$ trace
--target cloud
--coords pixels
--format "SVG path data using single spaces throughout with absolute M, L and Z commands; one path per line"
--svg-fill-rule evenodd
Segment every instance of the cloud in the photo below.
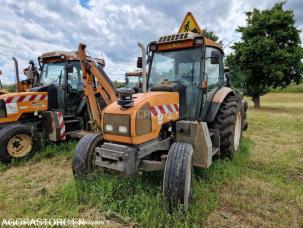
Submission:
M 147 1 L 131 0 L 79 0 L 42 1 L 36 0 L 23 1 L 13 0 L 2 0 L 0 11 L 0 68 L 4 73 L 3 82 L 14 82 L 14 65 L 10 57 L 14 56 L 19 60 L 20 70 L 27 66 L 29 59 L 35 59 L 43 53 L 54 50 L 75 50 L 80 42 L 86 43 L 91 54 L 96 57 L 102 57 L 102 52 L 106 62 L 106 71 L 113 80 L 123 78 L 125 72 L 135 68 L 136 57 L 140 55 L 140 51 L 137 45 L 137 41 L 142 41 L 146 44 L 162 35 L 175 33 L 178 29 L 186 12 L 191 11 L 195 16 L 202 29 L 206 28 L 215 32 L 225 44 L 239 39 L 240 35 L 234 32 L 237 26 L 245 24 L 245 11 L 250 10 L 256 7 L 263 9 L 271 7 L 276 1 L 251 0 L 247 1 L 231 0 L 195 1 L 191 0 L 185 1 L 178 0 L 174 1 L 162 0 Z M 288 0 L 286 7 L 294 10 L 296 21 L 299 27 L 303 28 L 303 12 L 301 0 Z M 226 53 L 231 51 L 227 46 Z

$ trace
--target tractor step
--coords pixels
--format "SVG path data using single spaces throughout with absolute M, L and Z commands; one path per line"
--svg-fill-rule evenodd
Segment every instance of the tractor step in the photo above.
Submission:
M 79 131 L 84 129 L 84 126 L 83 121 L 81 117 L 77 117 L 69 115 L 67 118 L 65 115 L 64 121 L 66 129 L 67 135 L 70 133 Z
M 219 154 L 220 150 L 219 148 L 215 147 L 213 147 L 212 150 L 212 156 L 217 155 L 215 154 Z
M 64 117 L 62 118 L 66 119 L 75 118 L 75 115 L 64 115 Z
M 220 135 L 218 130 L 216 129 L 209 129 L 210 136 L 212 143 L 212 155 L 216 155 L 214 154 L 220 155 Z
M 69 138 L 76 139 L 80 139 L 86 135 L 90 133 L 90 132 L 82 130 L 78 130 L 80 131 L 75 131 L 69 132 L 66 134 Z
M 77 119 L 73 119 L 69 120 L 64 120 L 64 122 L 67 126 L 67 124 L 77 123 L 81 120 Z

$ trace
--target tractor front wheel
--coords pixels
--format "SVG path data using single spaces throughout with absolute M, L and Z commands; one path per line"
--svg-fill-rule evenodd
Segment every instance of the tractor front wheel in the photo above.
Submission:
M 103 139 L 102 134 L 88 134 L 81 138 L 76 147 L 75 152 L 72 159 L 72 166 L 73 174 L 75 178 L 83 178 L 94 171 L 95 153 L 95 148 L 103 143 Z
M 191 145 L 186 143 L 181 143 L 177 142 L 172 144 L 169 151 L 167 159 L 164 173 L 163 188 L 163 193 L 166 200 L 169 210 L 171 210 L 179 205 L 183 205 L 185 209 L 187 209 L 191 198 L 192 184 L 193 157 L 193 149 Z
M 39 144 L 40 145 L 38 141 L 33 139 L 33 134 L 30 126 L 22 125 L 23 124 L 19 124 L 15 125 L 7 126 L 0 131 L 0 161 L 4 163 L 8 163 L 9 162 L 14 158 L 19 159 L 28 156 L 33 155 L 35 151 L 39 148 Z

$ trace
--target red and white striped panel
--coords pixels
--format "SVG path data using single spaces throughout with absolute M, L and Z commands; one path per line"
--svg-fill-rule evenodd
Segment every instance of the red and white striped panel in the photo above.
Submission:
M 179 112 L 179 104 L 167 104 L 163 105 L 158 105 L 152 106 L 150 107 L 151 115 L 154 116 L 169 114 L 173 114 Z
M 11 103 L 24 102 L 33 101 L 48 100 L 48 95 L 44 94 L 40 94 L 38 95 L 26 95 L 12 96 L 4 99 L 5 103 Z
M 56 112 L 57 116 L 58 116 L 60 131 L 60 140 L 65 140 L 66 138 L 66 132 L 65 125 L 62 112 Z

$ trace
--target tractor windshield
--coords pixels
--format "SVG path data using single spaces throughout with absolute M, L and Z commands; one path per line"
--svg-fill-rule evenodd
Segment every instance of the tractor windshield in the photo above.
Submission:
M 200 80 L 200 64 L 202 56 L 202 51 L 198 48 L 191 49 L 186 49 L 174 51 L 158 52 L 154 53 L 153 61 L 151 67 L 149 79 L 149 87 L 156 85 L 160 85 L 165 81 L 177 82 L 184 85 L 188 86 L 190 85 L 197 86 Z
M 64 79 L 64 70 L 66 63 L 64 62 L 55 62 L 53 63 L 47 63 L 43 64 L 43 66 L 41 74 L 41 84 L 44 85 L 44 86 L 53 84 L 58 86 L 61 85 Z
M 54 85 L 59 86 L 63 85 L 65 81 L 65 70 L 66 62 L 54 62 L 52 63 L 44 63 L 42 68 L 41 77 L 41 84 L 45 86 L 53 84 Z M 81 67 L 79 61 L 70 61 L 71 66 L 67 76 L 67 82 L 70 87 L 74 89 L 81 90 L 81 88 L 83 88 Z
M 149 77 L 148 87 L 150 88 L 156 85 L 160 85 L 166 81 L 173 82 L 177 83 L 186 87 L 186 99 L 187 119 L 193 119 L 195 115 L 195 111 L 198 100 L 199 89 L 200 75 L 200 68 L 202 56 L 202 48 L 193 48 L 191 49 L 187 49 L 159 52 L 154 53 L 153 59 L 150 70 Z

